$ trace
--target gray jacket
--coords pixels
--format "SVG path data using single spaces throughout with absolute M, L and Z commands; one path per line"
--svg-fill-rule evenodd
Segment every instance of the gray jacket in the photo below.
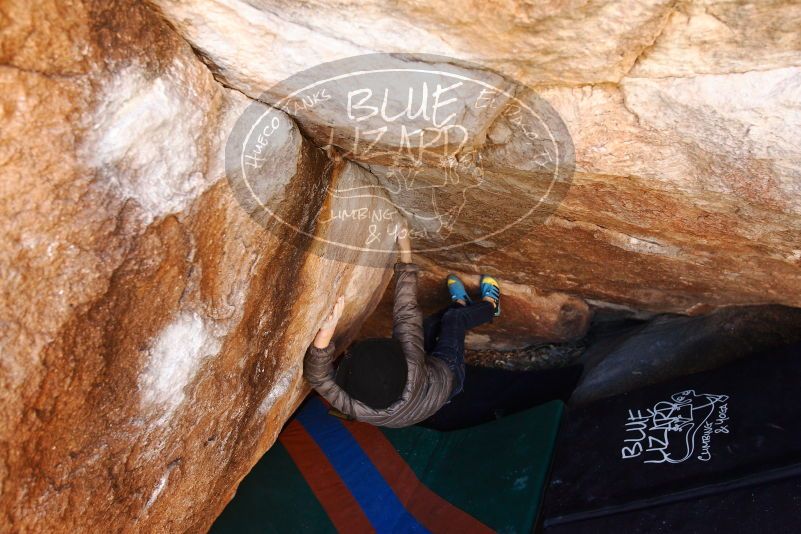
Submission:
M 381 410 L 374 409 L 351 397 L 335 383 L 333 360 L 335 349 L 333 342 L 325 349 L 309 348 L 304 361 L 304 375 L 317 392 L 339 411 L 358 420 L 376 425 L 396 428 L 413 425 L 431 416 L 447 402 L 454 387 L 454 375 L 443 361 L 426 355 L 424 345 L 422 313 L 417 303 L 417 265 L 410 263 L 396 263 L 395 268 L 395 287 L 393 313 L 393 338 L 399 341 L 407 361 L 407 380 L 401 398 L 389 407 Z

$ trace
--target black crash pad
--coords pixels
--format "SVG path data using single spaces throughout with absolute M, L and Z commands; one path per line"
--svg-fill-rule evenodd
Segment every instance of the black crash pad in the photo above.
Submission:
M 718 493 L 635 510 L 551 526 L 547 530 L 547 534 L 568 534 L 625 532 L 631 534 L 725 534 L 779 532 L 796 532 L 801 524 L 801 477 L 797 477 L 735 489 Z
M 661 507 L 707 503 L 706 519 L 714 524 L 715 513 L 724 513 L 724 507 L 709 504 L 742 495 L 801 477 L 801 346 L 797 345 L 771 355 L 755 356 L 718 369 L 677 379 L 606 399 L 569 411 L 560 434 L 551 482 L 547 491 L 544 524 L 546 532 L 584 531 L 578 527 L 603 532 L 602 524 L 629 527 L 627 516 L 652 513 Z M 735 506 L 727 512 L 729 519 L 746 510 Z M 798 500 L 781 504 L 784 510 L 793 510 Z M 675 520 L 686 520 L 686 514 L 680 514 Z

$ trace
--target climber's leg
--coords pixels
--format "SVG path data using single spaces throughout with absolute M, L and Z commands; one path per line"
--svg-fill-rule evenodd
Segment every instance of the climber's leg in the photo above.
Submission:
M 451 297 L 452 304 L 449 306 L 424 319 L 424 349 L 427 353 L 431 353 L 434 349 L 440 333 L 440 327 L 443 315 L 450 309 L 464 306 L 472 302 L 462 282 L 456 275 L 450 274 L 446 279 L 446 285 Z
M 426 353 L 430 353 L 433 349 L 439 336 L 439 334 L 442 317 L 448 310 L 450 308 L 446 308 L 426 317 L 423 322 L 424 340 L 424 349 Z
M 578 381 L 582 371 L 581 365 L 553 369 L 524 371 L 513 371 L 467 365 L 465 382 L 469 385 L 464 392 L 445 405 L 435 414 L 420 425 L 444 431 L 465 428 L 490 421 L 506 415 L 516 413 L 555 399 L 567 402 Z
M 433 353 L 440 335 L 441 325 L 443 317 L 449 310 L 462 308 L 465 307 L 457 303 L 452 303 L 452 304 L 424 318 L 423 326 L 424 332 L 424 349 L 426 353 Z
M 494 316 L 499 316 L 501 312 L 500 303 L 500 286 L 496 279 L 490 276 L 482 274 L 480 280 L 480 291 L 482 300 L 487 301 L 492 303 L 494 307 Z
M 425 318 L 423 323 L 424 335 L 424 349 L 426 353 L 431 353 L 435 347 L 440 334 L 440 329 L 443 316 L 451 309 L 461 307 L 461 305 L 454 303 Z
M 431 355 L 444 361 L 453 372 L 455 377 L 455 382 L 451 398 L 463 390 L 465 372 L 464 353 L 464 343 L 466 332 L 470 329 L 493 320 L 495 310 L 491 302 L 482 301 L 464 307 L 458 306 L 449 309 L 442 315 L 439 328 L 439 336 L 434 347 L 431 351 Z
M 463 306 L 470 304 L 471 300 L 462 281 L 454 274 L 449 274 L 446 279 L 446 283 L 452 302 L 459 304 Z

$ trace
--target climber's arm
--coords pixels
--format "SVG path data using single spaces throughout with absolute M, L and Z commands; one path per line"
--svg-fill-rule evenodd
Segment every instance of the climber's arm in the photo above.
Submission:
M 313 341 L 313 346 L 318 349 L 325 349 L 329 345 L 334 333 L 339 320 L 344 310 L 344 296 L 340 296 L 329 314 L 323 321 Z
M 333 362 L 333 358 L 335 351 L 335 346 L 333 341 L 321 349 L 314 344 L 308 348 L 304 361 L 304 376 L 319 395 L 325 399 L 336 409 L 345 414 L 353 415 L 353 401 L 349 395 L 336 384 Z
M 336 409 L 345 414 L 354 415 L 353 402 L 349 395 L 336 384 L 333 362 L 333 357 L 335 353 L 335 345 L 331 340 L 335 332 L 336 327 L 344 309 L 344 297 L 339 297 L 331 312 L 324 320 L 304 358 L 304 375 L 312 387 Z
M 400 250 L 400 262 L 395 265 L 395 287 L 393 313 L 393 337 L 400 342 L 409 363 L 423 364 L 425 357 L 423 334 L 423 317 L 417 301 L 417 274 L 419 270 L 418 266 L 411 262 L 411 245 L 407 234 L 405 231 L 398 241 Z

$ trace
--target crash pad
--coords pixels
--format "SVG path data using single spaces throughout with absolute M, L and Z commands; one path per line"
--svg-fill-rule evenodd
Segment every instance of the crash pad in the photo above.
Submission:
M 235 496 L 210 530 L 217 533 L 270 532 L 501 532 L 529 532 L 535 526 L 564 404 L 557 401 L 467 429 L 445 432 L 424 428 L 384 429 L 335 417 L 319 397 L 313 396 L 302 407 L 282 431 L 277 442 L 263 457 L 240 485 Z
M 756 355 L 720 368 L 653 385 L 569 410 L 559 438 L 553 472 L 547 493 L 544 524 L 546 532 L 617 532 L 624 524 L 628 530 L 641 523 L 643 533 L 655 531 L 649 520 L 658 518 L 662 525 L 693 529 L 672 531 L 707 532 L 704 527 L 726 521 L 744 525 L 760 512 L 769 520 L 800 524 L 799 500 L 781 489 L 795 485 L 801 471 L 801 345 Z M 782 518 L 768 517 L 773 509 L 794 512 Z M 744 507 L 738 504 L 751 499 L 755 507 Z

